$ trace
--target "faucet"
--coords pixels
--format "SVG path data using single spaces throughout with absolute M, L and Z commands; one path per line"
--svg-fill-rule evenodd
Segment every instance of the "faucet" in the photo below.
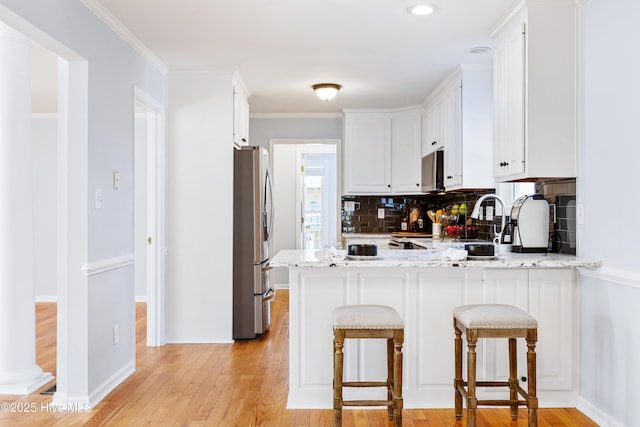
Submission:
M 498 196 L 494 194 L 485 194 L 478 199 L 470 215 L 471 218 L 478 219 L 480 215 L 480 209 L 481 205 L 486 199 L 493 198 L 500 202 L 502 208 L 501 225 L 500 231 L 495 233 L 494 243 L 499 245 L 501 240 L 501 235 L 505 228 L 506 222 L 505 204 L 503 200 Z

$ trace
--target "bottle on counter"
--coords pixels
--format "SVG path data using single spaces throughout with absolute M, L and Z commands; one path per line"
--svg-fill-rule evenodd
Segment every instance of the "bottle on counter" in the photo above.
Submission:
M 419 216 L 418 219 L 418 231 L 422 231 L 421 232 L 425 230 L 425 216 L 423 211 L 421 211 Z
M 407 231 L 408 229 L 408 220 L 406 216 L 406 215 L 402 217 L 401 224 L 401 231 Z

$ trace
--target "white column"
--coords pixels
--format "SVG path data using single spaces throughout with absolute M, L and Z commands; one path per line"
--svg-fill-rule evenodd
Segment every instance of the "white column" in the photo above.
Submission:
M 31 123 L 31 94 L 30 87 L 29 40 L 21 34 L 0 22 L 0 245 L 0 394 L 29 394 L 53 379 L 51 373 L 44 373 L 36 363 L 35 328 L 35 296 L 33 271 L 34 261 L 33 206 Z

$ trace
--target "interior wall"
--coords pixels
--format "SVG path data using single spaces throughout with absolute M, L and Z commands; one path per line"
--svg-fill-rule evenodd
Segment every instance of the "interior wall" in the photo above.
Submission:
M 231 73 L 177 73 L 169 73 L 168 89 L 171 102 L 167 108 L 168 150 L 167 214 L 169 243 L 167 293 L 167 338 L 170 343 L 232 342 L 233 236 L 233 81 Z
M 274 139 L 337 139 L 342 140 L 343 136 L 343 121 L 342 117 L 320 117 L 250 117 L 249 142 L 250 145 L 259 145 L 269 150 L 269 140 Z
M 274 217 L 274 254 L 284 249 L 296 249 L 296 240 L 298 236 L 295 225 L 297 208 L 295 193 L 296 195 L 297 175 L 296 170 L 297 148 L 296 144 L 275 144 L 273 158 L 274 172 L 274 205 L 276 210 Z M 277 287 L 288 287 L 288 268 L 275 268 L 275 283 Z
M 577 196 L 577 217 L 578 255 L 603 261 L 603 268 L 596 271 L 583 271 L 580 280 L 581 310 L 581 358 L 580 363 L 581 409 L 602 425 L 629 426 L 638 425 L 636 405 L 640 398 L 640 346 L 635 318 L 640 302 L 640 268 L 637 253 L 631 246 L 640 238 L 640 232 L 633 220 L 634 214 L 640 211 L 640 198 L 631 196 L 638 181 L 637 171 L 640 146 L 637 142 L 640 131 L 640 80 L 636 77 L 640 65 L 640 55 L 629 47 L 629 40 L 637 40 L 637 23 L 640 19 L 640 3 L 635 0 L 590 0 L 582 3 L 579 12 L 580 151 Z
M 57 301 L 57 295 L 57 226 L 57 135 L 58 119 L 56 114 L 37 114 L 32 117 L 32 132 L 34 184 L 34 232 L 35 238 L 34 245 L 35 249 L 34 276 L 36 301 Z
M 154 61 L 139 54 L 79 1 L 57 0 L 0 0 L 0 19 L 28 31 L 39 38 L 38 43 L 53 51 L 62 51 L 72 59 L 84 59 L 88 65 L 84 93 L 89 95 L 83 106 L 73 104 L 78 98 L 74 98 L 70 104 L 74 111 L 88 110 L 85 121 L 70 129 L 75 141 L 88 141 L 86 156 L 88 179 L 75 185 L 85 187 L 89 196 L 86 216 L 69 226 L 87 229 L 73 230 L 72 236 L 87 236 L 84 242 L 70 241 L 79 250 L 67 258 L 72 263 L 83 257 L 78 264 L 65 266 L 75 275 L 82 272 L 88 284 L 80 290 L 86 297 L 80 298 L 75 290 L 67 296 L 72 299 L 64 308 L 63 319 L 74 319 L 60 337 L 60 317 L 58 344 L 64 348 L 62 362 L 59 356 L 58 389 L 56 395 L 79 401 L 97 402 L 135 369 L 135 335 L 132 255 L 133 249 L 133 86 L 138 86 L 161 103 L 165 103 L 165 70 Z M 95 208 L 95 189 L 104 190 L 103 208 Z M 114 170 L 120 171 L 120 187 L 116 190 L 113 186 Z M 114 343 L 114 328 L 119 326 L 119 341 Z M 86 151 L 74 151 L 68 157 L 72 159 Z M 76 368 L 60 370 L 60 362 Z M 73 74 L 81 68 L 72 65 Z M 72 85 L 74 96 L 77 85 Z

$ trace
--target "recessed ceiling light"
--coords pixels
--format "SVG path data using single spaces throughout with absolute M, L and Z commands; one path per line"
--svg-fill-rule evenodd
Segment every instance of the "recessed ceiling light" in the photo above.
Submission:
M 482 47 L 473 47 L 465 50 L 466 53 L 471 54 L 481 54 L 486 53 L 491 51 L 491 48 L 489 47 L 484 47 L 480 46 Z
M 423 16 L 432 14 L 436 12 L 438 8 L 434 5 L 428 4 L 417 4 L 408 8 L 408 12 L 414 15 Z

